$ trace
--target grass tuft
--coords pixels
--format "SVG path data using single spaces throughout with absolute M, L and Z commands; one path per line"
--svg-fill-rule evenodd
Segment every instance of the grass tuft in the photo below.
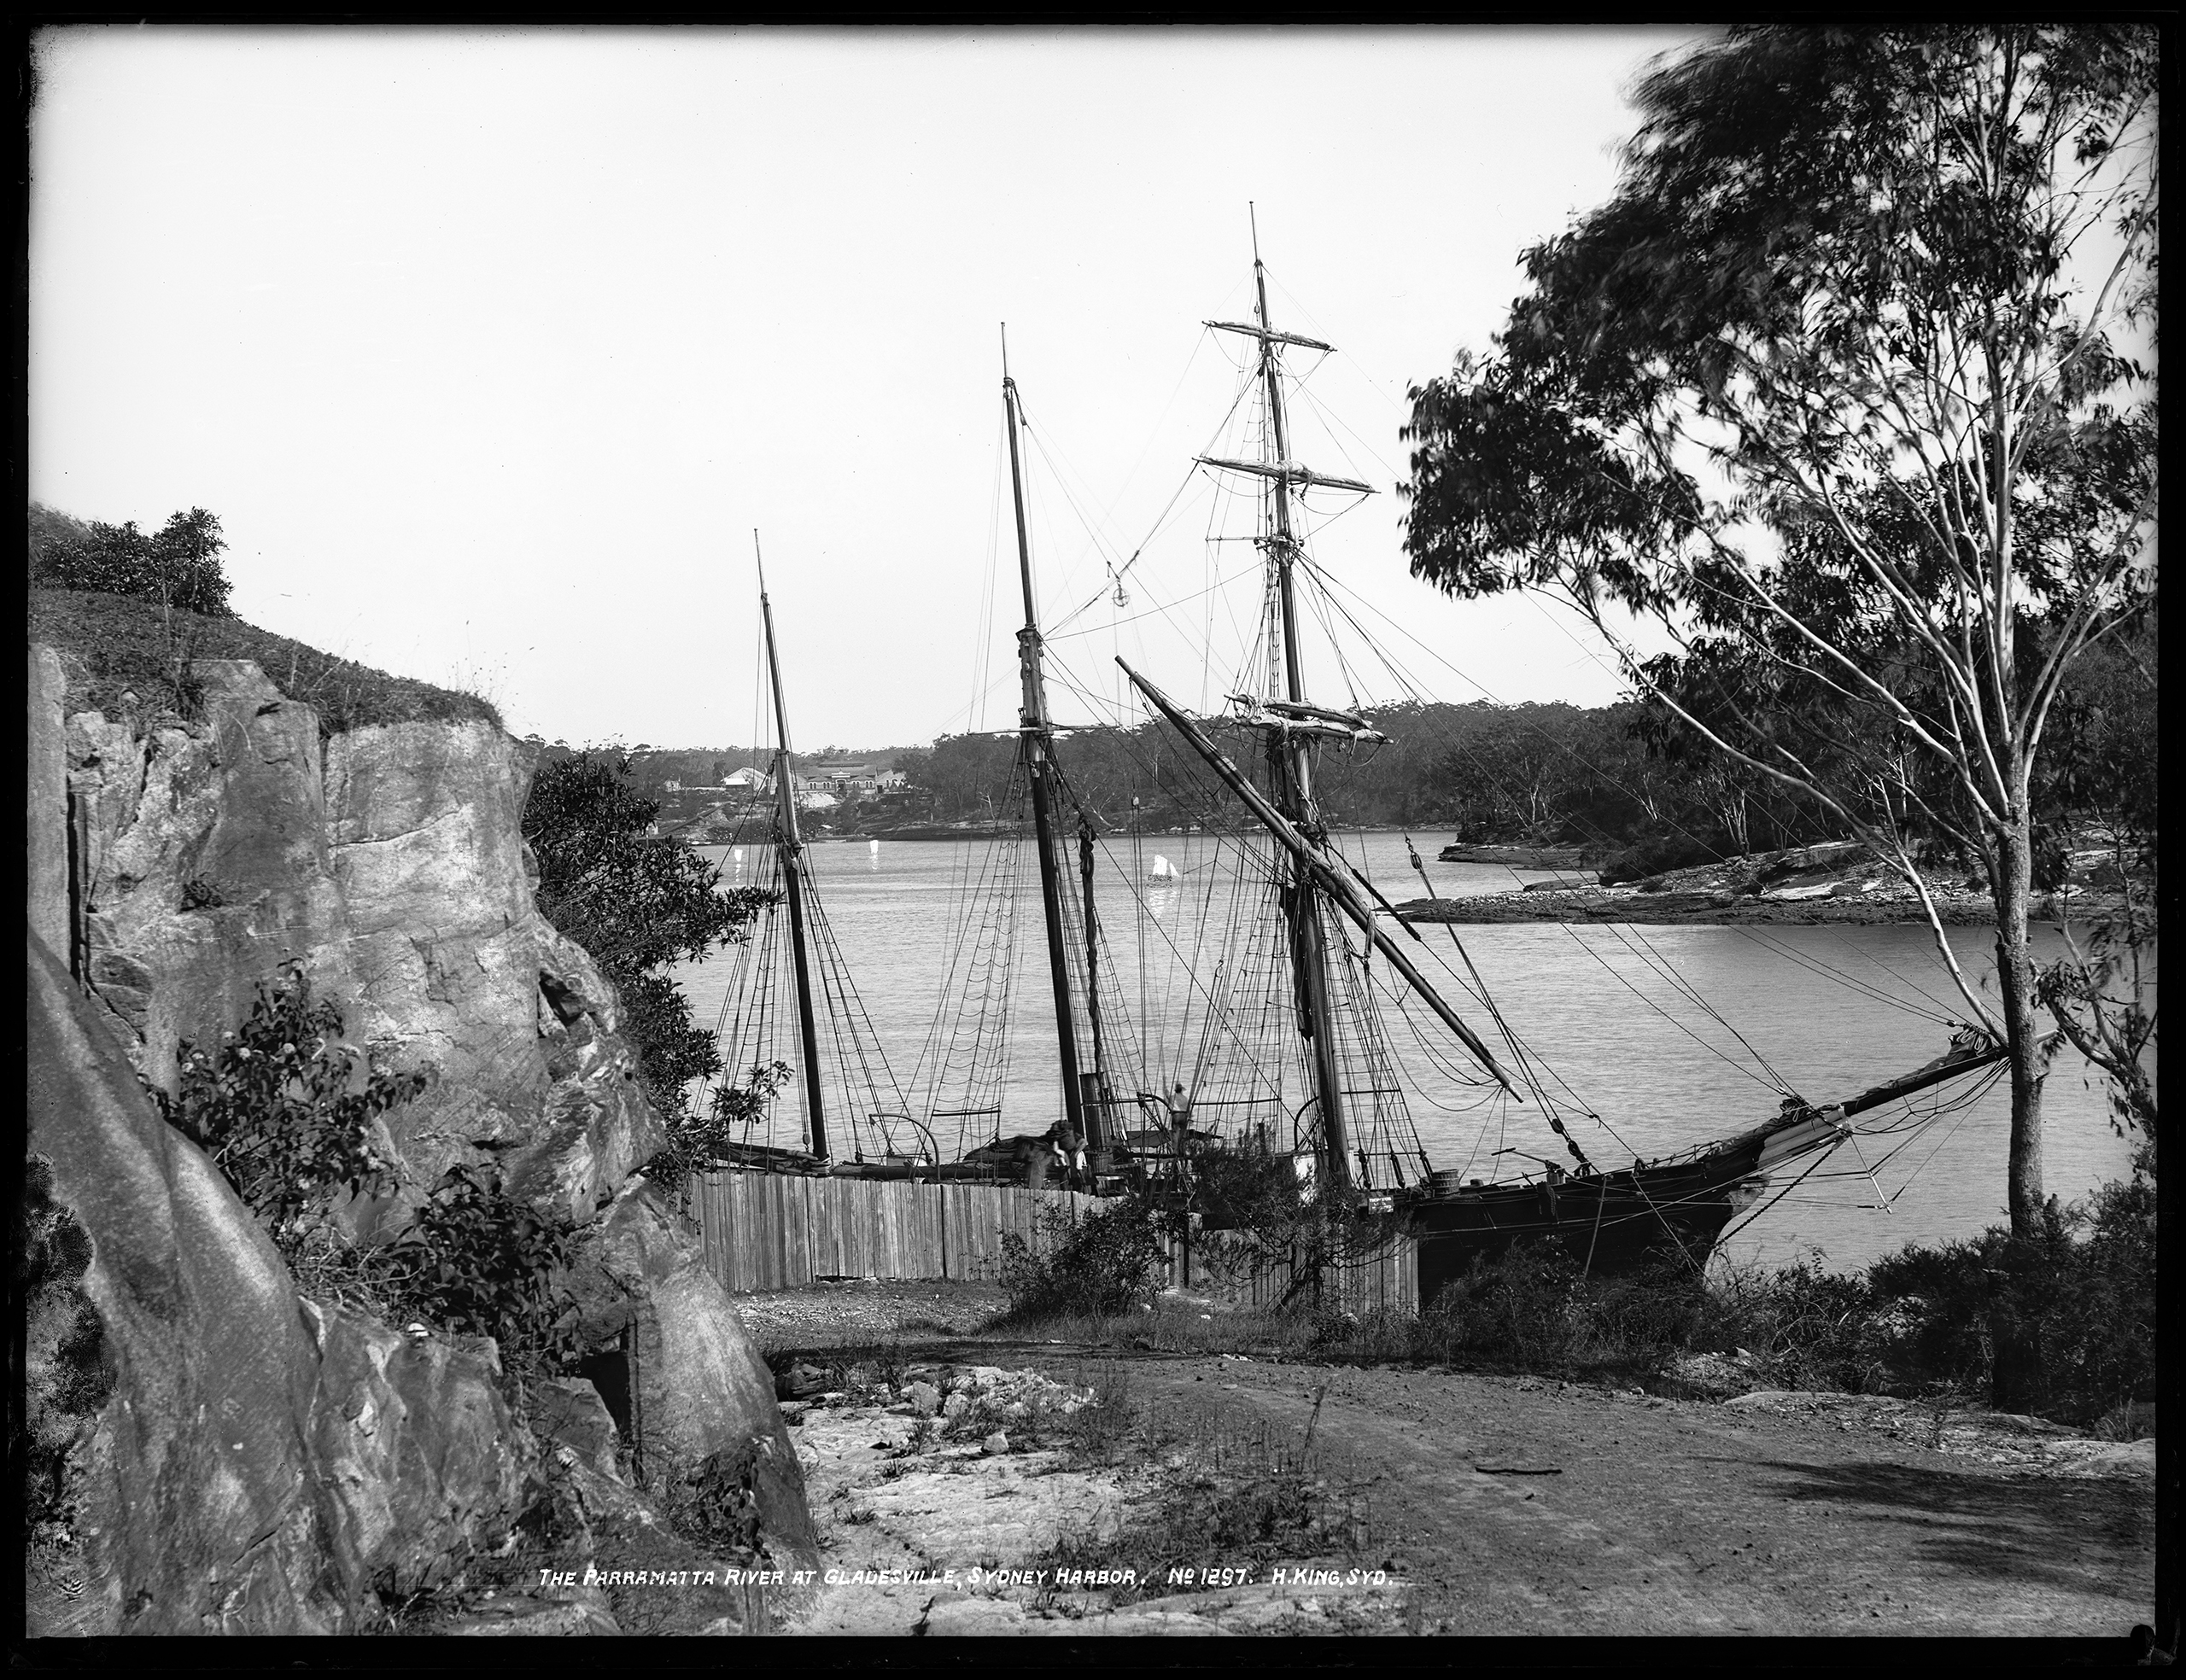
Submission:
M 178 610 L 169 621 L 157 601 L 111 594 L 41 588 L 30 592 L 29 639 L 53 646 L 61 656 L 67 682 L 65 713 L 95 710 L 116 717 L 131 709 L 122 697 L 132 692 L 145 715 L 195 716 L 202 697 L 189 668 L 195 660 L 228 659 L 254 661 L 284 697 L 315 708 L 324 737 L 363 727 L 411 721 L 478 722 L 503 726 L 497 709 L 481 697 L 373 669 L 230 617 L 213 617 Z

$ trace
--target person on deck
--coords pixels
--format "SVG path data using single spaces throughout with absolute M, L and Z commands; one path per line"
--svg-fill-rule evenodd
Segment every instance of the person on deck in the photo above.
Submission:
M 1174 1147 L 1180 1155 L 1184 1152 L 1188 1140 L 1191 1102 L 1184 1085 L 1177 1083 L 1166 1100 Z
M 1075 1190 L 1085 1187 L 1087 1167 L 1082 1140 L 1067 1119 L 1058 1122 L 1053 1135 L 1053 1145 L 1059 1173 L 1064 1176 L 1067 1187 Z

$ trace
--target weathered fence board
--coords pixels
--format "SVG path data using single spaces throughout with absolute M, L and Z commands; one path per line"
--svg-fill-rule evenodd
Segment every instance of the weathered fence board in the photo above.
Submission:
M 688 1187 L 688 1209 L 701 1228 L 705 1263 L 729 1289 L 741 1292 L 794 1287 L 822 1277 L 950 1278 L 991 1280 L 998 1275 L 1004 1236 L 1016 1234 L 1037 1253 L 1046 1245 L 1040 1215 L 1053 1208 L 1072 1222 L 1100 1204 L 1082 1193 L 986 1185 L 921 1183 L 720 1170 L 693 1176 Z M 1324 1265 L 1318 1284 L 1290 1295 L 1300 1260 L 1254 1263 L 1225 1255 L 1221 1243 L 1193 1241 L 1189 1283 L 1234 1293 L 1259 1307 L 1312 1302 L 1357 1314 L 1417 1311 L 1417 1245 L 1400 1234 L 1375 1252 Z
M 1257 1260 L 1243 1253 L 1225 1249 L 1219 1239 L 1204 1245 L 1195 1237 L 1189 1257 L 1190 1286 L 1236 1296 L 1257 1308 L 1273 1309 L 1288 1301 L 1293 1308 L 1318 1304 L 1363 1316 L 1376 1312 L 1412 1314 L 1418 1310 L 1417 1244 L 1410 1235 L 1395 1232 L 1375 1251 L 1324 1262 L 1317 1285 L 1312 1278 L 1302 1253 L 1271 1260 Z M 1172 1266 L 1180 1260 L 1172 1245 Z M 1307 1280 L 1293 1292 L 1302 1275 Z
M 821 1277 L 954 1278 L 991 1280 L 998 1274 L 1004 1235 L 1017 1234 L 1037 1252 L 1043 1245 L 1041 1210 L 1053 1207 L 1073 1222 L 1096 1202 L 1084 1193 L 988 1185 L 922 1183 L 718 1170 L 693 1175 L 687 1188 L 687 1209 L 700 1226 L 705 1263 L 730 1290 L 743 1292 L 796 1286 Z

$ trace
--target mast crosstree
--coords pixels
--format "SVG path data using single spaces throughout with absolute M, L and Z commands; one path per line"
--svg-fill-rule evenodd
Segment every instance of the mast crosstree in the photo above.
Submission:
M 1289 886 L 1283 893 L 1297 1000 L 1298 1028 L 1310 1051 L 1324 1180 L 1340 1195 L 1351 1186 L 1350 1129 L 1330 998 L 1327 934 L 1319 907 L 1324 885 L 1310 849 L 1322 845 L 1325 833 L 1314 796 L 1312 730 L 1277 726 L 1267 732 L 1265 755 L 1275 807 L 1286 826 L 1308 843 L 1308 849 L 1291 850 Z M 1364 482 L 1315 473 L 1292 459 L 1277 347 L 1291 345 L 1328 352 L 1332 346 L 1272 329 L 1268 310 L 1265 273 L 1254 236 L 1255 321 L 1251 324 L 1209 321 L 1207 327 L 1253 337 L 1259 347 L 1258 376 L 1264 390 L 1269 423 L 1263 435 L 1264 459 L 1255 462 L 1209 456 L 1196 457 L 1202 465 L 1257 477 L 1271 486 L 1271 520 L 1258 541 L 1266 559 L 1281 663 L 1282 697 L 1267 696 L 1263 709 L 1283 708 L 1295 720 L 1320 721 L 1330 716 L 1306 699 L 1297 629 L 1294 569 L 1299 546 L 1292 527 L 1291 490 L 1319 485 L 1372 494 Z

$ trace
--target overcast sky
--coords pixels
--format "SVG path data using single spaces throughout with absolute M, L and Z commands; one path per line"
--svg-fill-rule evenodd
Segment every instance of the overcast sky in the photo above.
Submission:
M 1275 322 L 1340 347 L 1309 371 L 1295 454 L 1379 487 L 1373 499 L 1321 498 L 1316 557 L 1435 698 L 1605 702 L 1620 686 L 1576 626 L 1529 602 L 1453 604 L 1406 575 L 1399 541 L 1406 390 L 1493 332 L 1519 287 L 1518 254 L 1609 195 L 1636 72 L 1692 32 L 1568 30 L 297 31 L 93 28 L 44 37 L 31 160 L 31 495 L 79 516 L 153 525 L 193 505 L 222 518 L 236 610 L 254 623 L 372 665 L 487 693 L 517 731 L 574 741 L 741 745 L 755 736 L 755 527 L 763 541 L 798 744 L 874 747 L 1010 722 L 1015 563 L 1004 499 L 998 323 L 1037 433 L 1029 464 L 1042 618 L 1057 627 L 1061 719 L 1096 715 L 1119 650 L 1194 704 L 1207 696 L 1180 645 L 1148 637 L 1250 551 L 1207 545 L 1212 482 L 1189 468 L 1232 400 L 1243 345 L 1200 324 L 1249 315 L 1254 202 Z M 1317 697 L 1398 698 L 1378 674 L 1321 672 Z M 1144 545 L 1117 602 L 1108 572 Z

